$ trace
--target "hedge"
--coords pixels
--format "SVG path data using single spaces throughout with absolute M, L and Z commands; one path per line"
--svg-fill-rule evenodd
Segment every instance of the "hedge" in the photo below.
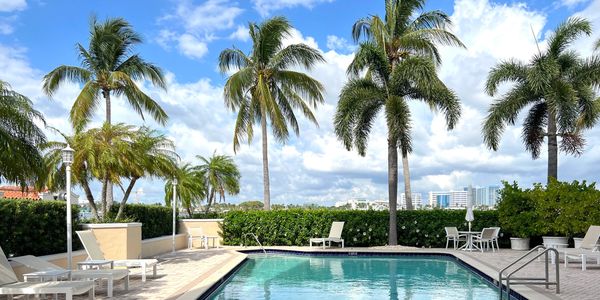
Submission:
M 7 256 L 35 255 L 37 256 L 66 252 L 66 203 L 62 201 L 43 201 L 0 199 L 0 245 Z M 72 206 L 73 226 L 73 234 L 79 223 L 79 208 L 75 205 Z M 79 249 L 78 239 L 73 238 L 74 249 Z
M 307 245 L 309 238 L 328 236 L 332 221 L 344 221 L 345 225 L 342 235 L 347 246 L 357 246 L 361 247 L 386 245 L 389 241 L 387 236 L 389 218 L 388 211 L 346 211 L 321 209 L 316 210 L 291 209 L 274 211 L 230 211 L 225 215 L 222 230 L 224 241 L 226 245 L 255 245 L 254 241 L 244 234 L 251 233 L 256 234 L 263 245 L 273 246 L 278 245 L 288 246 Z M 398 211 L 398 244 L 407 246 L 426 247 L 445 247 L 445 226 L 456 226 L 460 230 L 467 230 L 468 226 L 465 220 L 465 210 L 416 210 L 414 211 Z M 479 231 L 486 227 L 498 226 L 498 215 L 496 211 L 475 211 L 475 220 L 472 224 L 472 230 Z M 501 245 L 508 245 L 508 235 L 503 235 L 500 240 Z
M 158 205 L 136 204 L 126 204 L 123 214 L 125 219 L 135 222 L 139 222 L 143 224 L 142 229 L 142 239 L 146 239 L 168 235 L 172 234 L 172 208 Z M 111 217 L 114 217 L 117 213 L 120 205 L 114 205 L 111 209 Z

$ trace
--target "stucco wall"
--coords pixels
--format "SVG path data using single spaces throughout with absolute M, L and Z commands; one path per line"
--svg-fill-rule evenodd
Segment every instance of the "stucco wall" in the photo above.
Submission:
M 217 243 L 219 246 L 223 244 L 221 234 L 221 230 L 220 225 L 223 221 L 223 219 L 184 219 L 180 221 L 180 232 L 187 234 L 189 228 L 201 228 L 204 235 L 209 236 L 217 236 Z M 200 247 L 200 241 L 195 239 L 193 247 Z

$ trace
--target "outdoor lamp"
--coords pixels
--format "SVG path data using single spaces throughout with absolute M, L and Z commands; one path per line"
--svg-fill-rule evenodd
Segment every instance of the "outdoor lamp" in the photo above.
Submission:
M 73 162 L 74 152 L 75 152 L 67 143 L 67 146 L 63 149 L 62 150 L 62 159 L 63 163 L 67 165 L 71 165 Z

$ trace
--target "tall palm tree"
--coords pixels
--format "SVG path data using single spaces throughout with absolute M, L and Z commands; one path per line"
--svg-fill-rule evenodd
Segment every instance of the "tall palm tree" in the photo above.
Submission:
M 357 42 L 363 38 L 380 48 L 387 59 L 392 71 L 404 60 L 412 56 L 423 56 L 431 58 L 437 64 L 441 64 L 441 58 L 436 45 L 444 45 L 464 47 L 461 41 L 447 29 L 451 24 L 450 18 L 443 12 L 438 10 L 422 12 L 426 0 L 385 0 L 385 15 L 384 20 L 377 16 L 372 16 L 358 20 L 354 25 L 352 31 L 353 38 Z M 397 199 L 397 161 L 396 142 L 393 138 L 388 140 L 388 185 L 390 199 Z M 403 176 L 405 188 L 405 196 L 407 209 L 412 209 L 412 197 L 408 159 L 408 155 L 411 151 L 411 145 L 399 143 L 403 166 Z M 354 73 L 367 67 L 356 59 L 348 71 Z M 396 117 L 407 119 L 403 122 L 410 126 L 410 115 Z
M 186 210 L 189 216 L 191 217 L 193 213 L 193 208 L 199 206 L 200 202 L 207 194 L 207 186 L 205 183 L 205 179 L 200 172 L 197 171 L 195 167 L 188 163 L 184 164 L 184 165 L 177 167 L 174 171 L 173 177 L 177 179 L 176 195 L 177 199 L 176 199 Z M 173 197 L 173 182 L 171 177 L 165 183 L 165 202 L 167 206 L 171 206 Z
M 559 147 L 558 140 L 560 136 L 560 150 L 566 153 L 579 155 L 585 144 L 580 130 L 593 127 L 600 115 L 600 102 L 593 89 L 600 84 L 600 56 L 595 56 L 585 60 L 576 52 L 568 49 L 572 42 L 582 35 L 590 35 L 592 31 L 590 22 L 580 18 L 571 18 L 558 26 L 553 34 L 549 37 L 547 50 L 537 53 L 527 64 L 513 59 L 499 63 L 489 73 L 486 84 L 486 92 L 491 96 L 495 96 L 501 83 L 508 82 L 515 82 L 510 90 L 495 101 L 491 106 L 483 126 L 483 138 L 487 146 L 494 151 L 498 149 L 500 139 L 506 125 L 514 125 L 520 112 L 530 106 L 523 123 L 522 140 L 534 159 L 539 157 L 543 142 L 547 137 L 548 153 L 548 180 L 558 177 L 558 155 Z
M 270 210 L 270 195 L 267 138 L 267 122 L 270 121 L 273 137 L 280 142 L 285 142 L 289 135 L 288 125 L 299 136 L 299 125 L 294 111 L 299 110 L 308 120 L 318 125 L 317 121 L 311 109 L 316 109 L 317 105 L 323 102 L 323 87 L 321 83 L 302 72 L 291 70 L 299 66 L 309 70 L 317 63 L 325 61 L 322 55 L 316 50 L 304 44 L 295 44 L 284 47 L 283 40 L 289 36 L 293 26 L 284 17 L 276 17 L 259 24 L 249 23 L 249 33 L 254 46 L 248 55 L 236 48 L 224 49 L 219 56 L 220 72 L 237 71 L 227 79 L 224 89 L 225 103 L 229 109 L 238 113 L 234 131 L 234 152 L 240 148 L 240 141 L 246 139 L 251 142 L 253 135 L 253 124 L 260 122 L 262 141 L 264 196 L 265 209 Z
M 45 135 L 35 122 L 38 121 L 45 125 L 45 121 L 42 114 L 33 108 L 33 103 L 27 97 L 12 90 L 8 83 L 0 80 L 0 154 L 0 181 L 5 180 L 10 182 L 14 182 L 24 187 L 38 180 L 44 174 L 44 167 L 42 155 L 37 147 L 46 141 Z
M 432 109 L 439 109 L 444 112 L 448 128 L 452 129 L 460 115 L 460 103 L 454 94 L 437 78 L 436 65 L 442 62 L 435 44 L 464 46 L 454 35 L 446 30 L 446 26 L 450 24 L 450 19 L 441 11 L 425 12 L 415 17 L 416 11 L 422 9 L 424 1 L 409 1 L 387 0 L 385 20 L 375 16 L 358 20 L 353 28 L 353 36 L 356 42 L 364 38 L 360 43 L 354 59 L 348 69 L 351 78 L 341 91 L 334 122 L 336 135 L 344 144 L 347 149 L 356 148 L 361 155 L 365 155 L 368 136 L 378 112 L 384 111 L 388 132 L 388 190 L 390 214 L 388 239 L 390 245 L 396 245 L 397 241 L 396 215 L 398 176 L 398 147 L 402 154 L 407 209 L 412 209 L 408 155 L 412 151 L 411 134 L 411 119 L 407 100 L 415 99 L 427 102 Z M 366 70 L 364 78 L 357 77 Z
M 138 114 L 144 119 L 143 111 L 148 112 L 158 123 L 165 124 L 168 119 L 167 115 L 157 102 L 142 91 L 136 84 L 135 80 L 149 80 L 156 86 L 166 90 L 166 84 L 161 69 L 155 65 L 146 61 L 137 54 L 132 54 L 135 45 L 142 43 L 142 39 L 127 21 L 121 18 L 108 19 L 103 22 L 98 22 L 96 18 L 92 17 L 90 25 L 90 37 L 88 49 L 78 43 L 77 47 L 82 67 L 62 65 L 56 68 L 43 77 L 43 90 L 48 96 L 52 96 L 64 82 L 68 81 L 82 84 L 83 88 L 73 104 L 70 114 L 70 119 L 76 131 L 80 131 L 84 129 L 103 99 L 105 103 L 105 121 L 110 125 L 112 120 L 111 105 L 111 95 L 123 96 Z M 103 182 L 103 189 L 108 190 L 112 202 L 112 186 L 106 177 Z
M 208 212 L 211 206 L 216 200 L 216 195 L 219 194 L 219 200 L 225 200 L 225 194 L 234 195 L 238 194 L 240 190 L 240 183 L 241 175 L 239 170 L 232 157 L 225 155 L 217 155 L 214 152 L 212 157 L 208 158 L 198 155 L 197 157 L 202 163 L 195 168 L 205 179 L 207 193 L 206 197 L 207 201 L 206 208 L 206 212 Z

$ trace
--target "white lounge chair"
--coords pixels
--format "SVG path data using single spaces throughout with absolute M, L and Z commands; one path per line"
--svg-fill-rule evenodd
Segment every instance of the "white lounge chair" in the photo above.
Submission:
M 463 235 L 459 234 L 457 227 L 445 227 L 446 237 L 446 249 L 448 249 L 448 245 L 450 241 L 453 241 L 453 244 L 455 251 L 458 247 L 459 242 L 464 242 L 468 241 L 466 235 Z
M 64 294 L 66 300 L 72 300 L 74 295 L 79 295 L 88 292 L 89 299 L 94 299 L 94 281 L 64 281 L 42 282 L 19 282 L 17 277 L 9 263 L 1 247 L 0 249 L 0 295 L 8 295 L 9 299 L 12 299 L 12 295 L 29 295 L 52 294 Z
M 73 280 L 90 280 L 103 279 L 107 280 L 107 297 L 113 297 L 113 290 L 114 282 L 118 280 L 124 279 L 124 289 L 128 291 L 129 277 L 129 270 L 125 269 L 105 269 L 93 270 L 72 270 L 70 273 Z M 23 256 L 11 258 L 11 260 L 19 263 L 27 267 L 36 271 L 66 270 L 58 266 L 38 257 L 27 255 L 28 256 Z
M 84 231 L 76 231 L 88 255 L 88 258 L 92 260 L 105 260 L 104 254 L 100 248 L 95 237 L 95 236 L 91 230 L 86 230 Z M 154 259 L 127 259 L 125 260 L 114 260 L 114 266 L 116 267 L 137 268 L 141 268 L 142 281 L 145 282 L 146 280 L 146 272 L 148 268 L 152 267 L 153 271 L 153 277 L 156 277 L 157 272 L 156 271 L 158 260 Z
M 329 241 L 329 247 L 331 247 L 331 242 L 337 243 L 341 243 L 341 247 L 344 248 L 344 241 L 341 237 L 344 225 L 344 222 L 333 222 L 330 230 L 329 237 L 323 238 L 312 238 L 309 240 L 310 246 L 311 247 L 313 246 L 313 242 L 317 244 L 322 243 L 323 250 L 324 249 Z
M 581 269 L 586 271 L 587 267 L 587 257 L 596 258 L 597 265 L 600 265 L 600 252 L 596 250 L 597 244 L 600 237 L 600 226 L 590 226 L 587 231 L 582 241 L 580 248 L 563 248 L 564 252 L 564 257 L 565 267 L 568 267 L 569 260 L 581 260 Z
M 486 250 L 487 248 L 488 250 L 491 244 L 492 251 L 495 252 L 494 245 L 494 235 L 497 229 L 493 228 L 484 228 L 481 233 L 482 234 L 473 236 L 473 242 L 479 244 L 479 248 L 483 253 L 484 249 L 483 246 L 485 245 Z

